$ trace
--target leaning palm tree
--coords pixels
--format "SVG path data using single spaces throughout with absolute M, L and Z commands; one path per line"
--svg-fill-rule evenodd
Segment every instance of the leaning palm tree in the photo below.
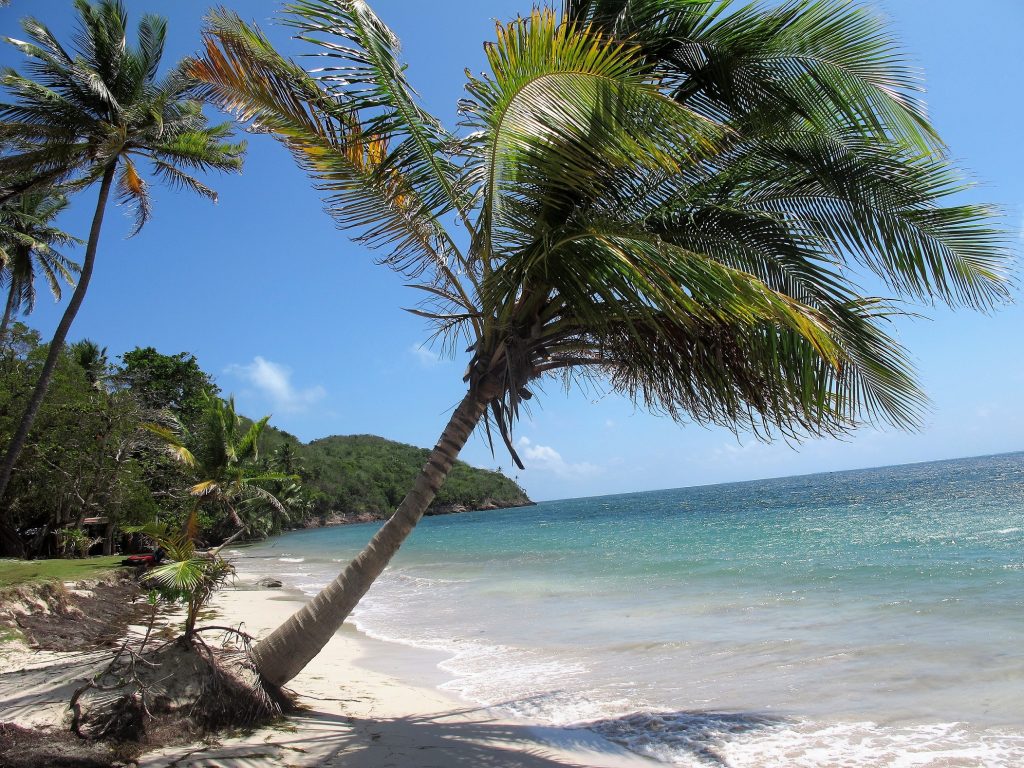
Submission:
M 204 54 L 189 69 L 208 85 L 205 94 L 251 127 L 284 143 L 326 196 L 328 212 L 360 242 L 382 250 L 381 261 L 407 274 L 425 301 L 412 311 L 427 319 L 448 351 L 468 351 L 467 388 L 411 491 L 366 547 L 329 586 L 254 648 L 259 670 L 271 683 L 284 684 L 321 650 L 419 521 L 470 434 L 480 425 L 503 440 L 518 465 L 510 434 L 522 404 L 544 378 L 591 379 L 672 418 L 724 425 L 764 437 L 840 434 L 868 421 L 913 428 L 925 403 L 903 350 L 884 330 L 899 304 L 858 293 L 856 267 L 875 271 L 895 295 L 986 309 L 1006 300 L 1006 239 L 986 207 L 952 204 L 946 198 L 962 188 L 915 94 L 917 78 L 871 11 L 846 0 L 791 0 L 778 7 L 686 0 L 566 0 L 560 14 L 544 9 L 501 26 L 485 49 L 490 73 L 468 79 L 463 132 L 448 132 L 421 107 L 407 81 L 394 35 L 362 0 L 295 0 L 284 18 L 318 58 L 312 73 L 276 53 L 263 33 L 226 11 L 210 15 Z
M 62 282 L 73 285 L 78 266 L 55 249 L 81 243 L 77 239 L 54 226 L 54 220 L 67 208 L 68 200 L 64 195 L 52 191 L 27 192 L 0 204 L 0 248 L 3 254 L 3 263 L 0 267 L 0 276 L 5 280 L 8 293 L 0 326 L 0 345 L 4 341 L 9 323 L 19 312 L 30 313 L 34 308 L 36 296 L 35 284 L 39 274 L 43 277 L 55 299 L 60 300 L 62 293 Z
M 60 180 L 68 187 L 81 189 L 99 181 L 98 198 L 77 286 L 57 327 L 37 385 L 0 464 L 0 500 L 46 391 L 69 329 L 83 301 L 92 274 L 106 205 L 115 185 L 120 200 L 136 209 L 136 234 L 150 217 L 150 188 L 140 172 L 139 163 L 147 160 L 158 179 L 216 201 L 216 193 L 192 174 L 197 171 L 236 171 L 240 169 L 245 145 L 228 142 L 231 125 L 210 126 L 195 95 L 195 83 L 179 66 L 159 77 L 167 24 L 160 16 L 146 15 L 139 24 L 137 46 L 127 43 L 127 15 L 121 0 L 74 0 L 80 26 L 70 53 L 43 24 L 29 17 L 22 22 L 27 41 L 6 38 L 28 58 L 27 76 L 9 70 L 1 80 L 14 99 L 0 106 L 0 140 L 11 150 L 0 159 L 0 178 Z

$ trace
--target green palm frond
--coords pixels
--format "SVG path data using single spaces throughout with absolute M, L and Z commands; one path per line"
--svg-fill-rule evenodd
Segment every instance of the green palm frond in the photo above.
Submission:
M 262 418 L 258 421 L 253 423 L 239 442 L 236 451 L 236 456 L 238 461 L 254 460 L 258 458 L 258 446 L 259 440 L 264 430 L 270 419 L 270 414 Z
M 244 23 L 237 15 L 222 10 L 210 13 L 203 57 L 189 63 L 188 73 L 205 84 L 199 93 L 252 126 L 252 130 L 272 134 L 284 144 L 325 194 L 327 209 L 341 227 L 352 231 L 358 241 L 385 252 L 382 261 L 413 275 L 440 273 L 454 285 L 459 263 L 465 261 L 454 239 L 438 221 L 439 217 L 453 210 L 464 217 L 472 200 L 459 179 L 459 170 L 446 153 L 452 138 L 415 102 L 397 60 L 392 35 L 363 3 L 308 2 L 295 4 L 290 22 L 302 36 L 316 43 L 329 64 L 310 73 L 278 54 L 260 30 Z M 328 34 L 338 36 L 338 43 L 321 38 Z
M 243 499 L 256 499 L 269 505 L 282 514 L 287 512 L 286 508 L 277 495 L 261 487 L 256 483 L 278 483 L 290 480 L 296 480 L 295 476 L 289 476 L 278 473 L 266 473 L 247 478 L 241 495 Z
M 174 561 L 154 567 L 149 573 L 149 577 L 171 596 L 175 596 L 179 599 L 189 599 L 194 600 L 198 597 L 210 594 L 234 572 L 232 566 L 221 558 L 193 558 Z
M 704 114 L 769 129 L 781 119 L 798 116 L 824 132 L 855 128 L 864 136 L 910 143 L 925 152 L 943 147 L 921 101 L 922 76 L 896 44 L 879 12 L 851 0 L 790 0 L 772 8 L 756 2 L 740 6 L 733 0 L 563 0 L 564 16 L 578 23 L 589 23 L 617 38 L 629 40 L 640 47 L 650 67 L 672 96 Z
M 497 41 L 486 49 L 494 78 L 469 80 L 468 91 L 473 99 L 462 102 L 467 126 L 476 132 L 477 156 L 470 161 L 471 177 L 478 185 L 481 203 L 478 256 L 484 258 L 528 245 L 529 241 L 546 235 L 548 229 L 582 200 L 599 196 L 614 176 L 641 168 L 669 173 L 699 162 L 724 143 L 729 131 L 665 97 L 645 76 L 645 68 L 635 49 L 595 34 L 592 30 L 558 23 L 553 12 L 535 11 L 530 17 L 499 28 Z
M 75 1 L 79 27 L 73 38 L 73 50 L 65 49 L 47 27 L 31 17 L 21 21 L 26 40 L 4 38 L 26 56 L 22 74 L 9 68 L 0 80 L 11 98 L 0 104 L 0 136 L 11 149 L 0 158 L 0 176 L 18 181 L 0 194 L 0 199 L 61 182 L 71 190 L 86 186 L 101 177 L 107 166 L 119 166 L 118 189 L 121 200 L 135 208 L 137 232 L 150 216 L 149 194 L 138 161 L 144 157 L 154 164 L 153 173 L 211 198 L 210 191 L 185 170 L 239 171 L 246 145 L 229 142 L 230 126 L 209 126 L 195 95 L 196 84 L 177 68 L 162 78 L 158 75 L 166 41 L 166 21 L 150 14 L 139 21 L 136 44 L 129 42 L 125 6 L 121 0 Z
M 472 200 L 459 183 L 459 170 L 444 154 L 444 147 L 454 139 L 437 120 L 420 106 L 405 76 L 405 68 L 399 58 L 399 40 L 363 0 L 341 3 L 328 0 L 299 0 L 288 5 L 285 23 L 298 30 L 300 38 L 321 48 L 316 56 L 324 65 L 312 71 L 330 96 L 358 113 L 372 113 L 373 132 L 387 138 L 391 144 L 388 162 L 416 190 L 417 196 L 429 209 L 435 220 L 453 209 L 465 220 Z M 337 37 L 349 42 L 347 46 L 338 44 Z
M 175 420 L 170 427 L 147 423 L 144 428 L 161 439 L 166 450 L 190 467 L 192 479 L 186 490 L 202 508 L 216 510 L 226 515 L 235 526 L 246 525 L 236 512 L 235 503 L 256 497 L 284 513 L 284 507 L 272 492 L 261 486 L 297 480 L 295 475 L 264 471 L 258 467 L 259 442 L 270 418 L 265 416 L 242 431 L 242 419 L 236 411 L 234 398 L 223 399 L 210 395 L 205 402 L 200 426 L 191 433 Z
M 79 267 L 56 249 L 81 243 L 78 239 L 53 226 L 53 221 L 67 208 L 68 200 L 64 195 L 52 190 L 23 193 L 0 204 L 0 246 L 5 256 L 0 268 L 0 284 L 5 285 L 12 294 L 14 309 L 29 314 L 34 308 L 36 296 L 35 284 L 38 277 L 42 277 L 55 299 L 61 299 L 63 284 L 73 285 Z

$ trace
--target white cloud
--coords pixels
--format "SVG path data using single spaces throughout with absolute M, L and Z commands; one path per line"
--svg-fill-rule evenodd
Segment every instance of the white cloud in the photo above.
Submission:
M 552 473 L 562 478 L 577 477 L 586 477 L 596 474 L 600 468 L 588 462 L 568 463 L 553 447 L 536 444 L 524 436 L 519 438 L 518 445 L 519 452 L 528 468 Z
M 436 367 L 441 361 L 441 356 L 422 345 L 413 345 L 409 350 L 416 358 L 423 367 L 428 368 Z
M 319 385 L 304 389 L 296 389 L 291 381 L 292 371 L 288 368 L 257 355 L 249 365 L 232 365 L 227 368 L 227 372 L 237 376 L 246 381 L 262 394 L 270 399 L 275 409 L 290 412 L 301 411 L 322 399 L 326 394 L 326 390 Z

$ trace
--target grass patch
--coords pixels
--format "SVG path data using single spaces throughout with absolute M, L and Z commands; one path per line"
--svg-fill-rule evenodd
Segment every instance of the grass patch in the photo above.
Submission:
M 0 645 L 12 643 L 23 643 L 25 640 L 24 636 L 17 628 L 4 626 L 0 626 Z
M 122 555 L 79 559 L 62 559 L 23 561 L 17 560 L 0 560 L 0 589 L 32 583 L 51 581 L 77 581 L 97 577 L 117 566 L 122 559 Z

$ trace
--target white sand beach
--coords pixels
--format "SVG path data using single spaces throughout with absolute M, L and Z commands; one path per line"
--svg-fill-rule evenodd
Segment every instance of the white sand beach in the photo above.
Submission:
M 596 768 L 649 768 L 657 763 L 629 752 L 588 731 L 547 728 L 510 720 L 444 695 L 442 691 L 411 683 L 381 669 L 409 669 L 411 649 L 370 639 L 346 626 L 290 685 L 302 709 L 274 726 L 201 744 L 169 748 L 145 754 L 138 763 L 141 768 L 263 768 L 333 766 L 352 768 L 446 768 L 492 766 L 531 768 L 551 766 L 592 766 Z M 7 651 L 0 663 L 0 708 L 4 719 L 25 726 L 49 725 L 62 728 L 67 720 L 67 700 L 77 684 L 96 668 L 103 654 L 80 655 Z M 217 624 L 241 625 L 256 637 L 272 629 L 295 609 L 299 595 L 278 590 L 254 589 L 244 578 L 233 588 L 226 589 L 216 597 Z M 434 675 L 437 670 L 424 670 L 424 678 Z

